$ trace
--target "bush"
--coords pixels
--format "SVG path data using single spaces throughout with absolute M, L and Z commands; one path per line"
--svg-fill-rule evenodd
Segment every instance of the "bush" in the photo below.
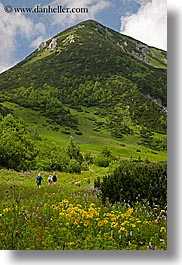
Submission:
M 75 131 L 75 134 L 79 135 L 83 135 L 84 134 L 80 131 Z
M 96 158 L 95 159 L 94 164 L 100 167 L 108 167 L 110 162 L 110 159 L 107 157 L 103 157 L 105 156 L 101 155 Z
M 89 152 L 90 153 L 86 153 L 84 157 L 84 159 L 87 163 L 88 164 L 93 164 L 93 161 L 94 159 L 91 153 Z
M 101 181 L 100 182 L 100 177 L 96 177 L 98 178 L 94 180 L 94 188 L 96 188 L 100 189 Z
M 87 162 L 83 162 L 81 165 L 81 170 L 85 171 L 89 171 L 89 166 Z
M 80 174 L 81 172 L 81 166 L 79 162 L 75 159 L 71 159 L 67 168 L 67 171 L 70 173 L 76 173 Z
M 0 123 L 0 136 L 1 134 L 0 143 L 0 165 L 9 168 L 14 169 L 18 171 L 23 170 L 28 170 L 34 168 L 35 164 L 35 158 L 37 154 L 37 150 L 36 150 L 35 146 L 37 135 L 32 135 L 32 131 L 28 128 L 23 121 L 14 117 L 9 113 L 6 117 L 4 117 Z
M 103 203 L 105 203 L 107 197 L 111 203 L 128 201 L 132 204 L 139 200 L 146 200 L 152 205 L 153 203 L 161 206 L 162 207 L 166 206 L 167 202 L 167 162 L 155 163 L 147 163 L 123 161 L 113 174 L 103 177 L 103 181 L 101 184 L 101 188 Z

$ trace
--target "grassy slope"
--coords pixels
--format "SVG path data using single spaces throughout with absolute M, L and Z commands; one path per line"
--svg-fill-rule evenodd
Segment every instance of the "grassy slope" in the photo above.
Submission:
M 104 118 L 101 118 L 94 114 L 96 110 L 95 108 L 83 108 L 83 112 L 77 112 L 76 110 L 72 110 L 72 114 L 77 115 L 79 122 L 79 129 L 82 133 L 82 135 L 75 134 L 75 130 L 70 130 L 70 135 L 62 133 L 65 129 L 64 127 L 58 125 L 52 124 L 49 119 L 43 116 L 40 112 L 29 109 L 24 108 L 12 103 L 7 102 L 2 105 L 12 109 L 16 115 L 24 120 L 27 125 L 32 126 L 37 128 L 42 138 L 42 140 L 47 142 L 50 144 L 55 143 L 64 147 L 66 146 L 69 140 L 71 134 L 80 146 L 82 153 L 90 152 L 95 155 L 98 155 L 102 150 L 105 145 L 112 151 L 113 155 L 118 156 L 125 158 L 138 158 L 140 154 L 141 159 L 147 158 L 153 161 L 166 160 L 166 152 L 155 152 L 151 149 L 140 146 L 137 143 L 139 139 L 136 135 L 132 135 L 128 136 L 121 140 L 116 138 L 112 137 L 109 131 L 104 128 L 99 128 L 99 131 L 95 131 L 98 127 L 96 129 L 95 121 L 104 121 Z M 138 149 L 142 152 L 137 152 Z

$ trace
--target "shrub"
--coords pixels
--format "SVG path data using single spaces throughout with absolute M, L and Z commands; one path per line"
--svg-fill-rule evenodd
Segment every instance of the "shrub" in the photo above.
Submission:
M 94 164 L 100 167 L 108 167 L 110 162 L 110 159 L 107 157 L 105 157 L 101 155 L 96 158 L 95 159 Z
M 86 171 L 90 170 L 89 169 L 89 166 L 87 162 L 83 162 L 81 165 L 81 170 Z
M 91 153 L 89 152 L 90 153 L 86 153 L 84 157 L 84 159 L 87 163 L 88 164 L 93 164 L 93 161 L 94 159 Z
M 70 173 L 76 173 L 80 174 L 81 172 L 81 166 L 79 162 L 75 159 L 71 159 L 67 168 L 67 171 Z
M 100 182 L 100 177 L 96 177 L 98 178 L 94 180 L 94 188 L 99 188 L 100 190 L 101 180 Z
M 115 169 L 114 173 L 103 177 L 103 181 L 101 184 L 101 189 L 103 202 L 105 203 L 107 197 L 111 203 L 127 201 L 131 203 L 135 203 L 138 199 L 142 200 L 146 200 L 152 205 L 153 203 L 162 206 L 166 206 L 167 202 L 167 162 L 155 163 L 147 163 L 123 161 L 118 168 Z

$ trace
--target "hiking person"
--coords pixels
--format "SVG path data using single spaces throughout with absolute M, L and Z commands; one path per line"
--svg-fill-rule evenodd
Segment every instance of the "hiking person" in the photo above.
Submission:
M 57 180 L 57 176 L 55 171 L 52 177 L 53 183 L 55 184 Z
M 40 173 L 39 172 L 36 178 L 36 182 L 39 189 L 41 186 L 41 182 L 43 179 Z
M 51 185 L 53 181 L 51 174 L 50 176 L 49 174 L 48 180 L 47 178 L 48 185 Z

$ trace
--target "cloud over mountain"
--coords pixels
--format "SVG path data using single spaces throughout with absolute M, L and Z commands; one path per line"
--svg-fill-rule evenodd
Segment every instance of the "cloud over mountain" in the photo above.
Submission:
M 128 35 L 145 43 L 151 46 L 154 46 L 161 49 L 167 50 L 167 5 L 166 0 L 139 0 L 137 1 L 141 6 L 136 14 L 130 14 L 127 16 L 121 16 L 121 25 L 120 29 L 121 33 Z
M 23 38 L 28 40 L 30 43 L 30 45 L 33 45 L 38 36 L 45 36 L 45 32 L 46 32 L 44 24 L 40 22 L 36 23 L 34 22 L 29 18 L 19 13 L 10 13 L 8 14 L 4 12 L 4 7 L 1 3 L 0 6 L 0 12 L 1 16 L 0 23 L 0 48 L 1 46 L 0 55 L 0 72 L 1 72 L 7 69 L 11 66 L 16 63 L 16 58 L 15 53 L 17 48 L 18 40 L 19 38 Z
M 57 13 L 51 14 L 50 12 L 49 16 L 51 16 L 51 24 L 64 26 L 65 27 L 72 25 L 79 22 L 83 20 L 90 19 L 90 18 L 95 19 L 96 15 L 101 11 L 109 7 L 111 3 L 108 2 L 110 1 L 102 0 L 83 0 L 85 1 L 79 0 L 61 0 L 63 1 L 57 0 L 53 0 L 55 1 L 51 1 L 48 5 L 45 5 L 45 7 L 49 5 L 52 7 L 61 5 L 62 7 L 71 8 L 88 8 L 88 13 L 67 13 L 61 14 Z

